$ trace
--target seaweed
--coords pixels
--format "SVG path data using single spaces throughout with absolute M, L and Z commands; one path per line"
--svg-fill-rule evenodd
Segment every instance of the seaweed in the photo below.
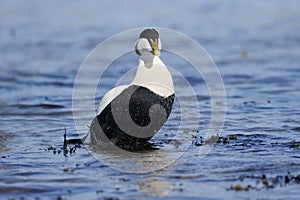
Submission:
M 59 147 L 51 146 L 53 145 L 47 146 L 49 147 L 44 150 L 48 151 L 52 151 L 52 152 L 55 156 L 56 154 L 58 155 L 62 153 L 66 158 L 68 155 L 71 156 L 75 154 L 77 149 L 80 148 L 83 143 L 82 143 L 81 139 L 67 139 L 67 133 L 66 129 L 64 129 L 64 133 L 63 138 L 64 136 L 63 145 Z
M 256 190 L 269 189 L 274 189 L 274 188 L 286 186 L 292 184 L 299 184 L 300 182 L 300 175 L 293 175 L 289 172 L 288 171 L 286 175 L 277 175 L 274 177 L 267 177 L 267 175 L 263 174 L 260 176 L 250 175 L 252 176 L 240 176 L 239 179 L 241 182 L 245 181 L 246 180 L 255 181 L 255 184 L 249 184 L 246 186 L 242 186 L 242 183 L 239 183 L 235 185 L 231 185 L 228 189 L 229 190 L 242 191 Z

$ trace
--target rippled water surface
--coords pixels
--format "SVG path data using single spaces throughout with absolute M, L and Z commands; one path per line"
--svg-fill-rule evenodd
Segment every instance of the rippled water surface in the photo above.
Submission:
M 231 1 L 208 1 L 182 2 L 156 1 L 150 2 L 134 1 L 130 3 L 121 1 L 116 2 L 78 1 L 70 3 L 58 1 L 1 1 L 0 6 L 0 155 L 0 199 L 22 198 L 103 199 L 142 199 L 159 197 L 165 199 L 295 199 L 300 196 L 300 151 L 299 147 L 300 121 L 300 80 L 300 8 L 300 1 Z M 75 138 L 87 132 L 88 126 L 76 130 L 73 116 L 72 95 L 74 80 L 81 63 L 91 50 L 103 40 L 122 31 L 143 26 L 152 26 L 170 28 L 188 35 L 201 44 L 210 55 L 218 67 L 223 79 L 226 92 L 226 119 L 221 136 L 211 152 L 203 158 L 199 154 L 200 147 L 208 146 L 209 140 L 205 135 L 210 121 L 211 99 L 204 81 L 184 59 L 164 51 L 161 60 L 181 73 L 194 88 L 199 105 L 200 126 L 196 130 L 189 130 L 189 124 L 185 128 L 190 146 L 177 161 L 161 170 L 140 174 L 123 172 L 112 168 L 91 155 L 89 147 L 69 145 L 65 150 L 63 146 L 63 135 L 66 128 L 68 138 Z M 125 73 L 133 69 L 137 64 L 137 58 L 134 51 L 118 58 L 104 74 L 97 88 L 95 105 L 99 102 L 104 93 L 114 86 Z M 152 141 L 158 149 L 176 148 L 176 143 L 170 142 L 176 133 L 180 118 L 179 102 L 176 101 L 174 109 L 166 125 Z M 176 89 L 188 103 L 191 96 L 180 84 L 180 80 L 175 77 Z M 82 106 L 74 111 L 81 113 L 82 119 L 89 121 L 92 114 Z M 87 78 L 82 90 L 89 90 L 92 82 Z M 143 155 L 151 155 L 146 162 L 154 158 L 154 151 L 145 151 Z M 197 114 L 192 113 L 189 119 L 191 123 L 195 122 Z M 121 157 L 114 163 L 122 165 L 125 158 Z M 125 45 L 125 40 L 112 48 Z M 109 54 L 112 50 L 108 49 L 102 53 Z M 79 100 L 85 103 L 85 95 Z M 108 154 L 99 154 L 110 159 Z M 131 158 L 135 162 L 145 162 Z M 185 48 L 184 44 L 176 44 Z

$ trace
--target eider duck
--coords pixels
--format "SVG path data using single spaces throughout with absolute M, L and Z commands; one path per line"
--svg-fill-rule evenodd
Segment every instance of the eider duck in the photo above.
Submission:
M 160 58 L 161 42 L 159 34 L 155 29 L 151 28 L 141 32 L 135 44 L 135 51 L 139 58 L 139 64 L 137 68 L 136 74 L 131 84 L 118 86 L 107 92 L 102 99 L 99 105 L 98 114 L 93 120 L 90 127 L 90 132 L 82 139 L 84 143 L 99 144 L 104 141 L 110 141 L 117 146 L 130 145 L 135 145 L 144 143 L 154 136 L 162 127 L 167 120 L 171 112 L 175 96 L 172 76 L 167 68 Z

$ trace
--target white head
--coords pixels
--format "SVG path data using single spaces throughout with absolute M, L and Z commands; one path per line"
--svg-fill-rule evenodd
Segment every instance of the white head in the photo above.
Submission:
M 140 56 L 160 56 L 161 45 L 161 41 L 159 37 L 159 33 L 154 29 L 153 28 L 151 29 L 145 29 L 140 35 L 138 39 L 135 44 L 135 49 L 136 53 Z

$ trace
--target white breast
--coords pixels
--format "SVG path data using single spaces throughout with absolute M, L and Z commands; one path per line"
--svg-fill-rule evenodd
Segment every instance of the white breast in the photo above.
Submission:
M 173 80 L 171 75 L 169 71 L 165 65 L 159 58 L 159 57 L 156 56 L 151 58 L 144 57 L 140 59 L 140 61 L 135 78 L 131 84 L 138 85 L 145 87 L 146 87 L 155 93 L 161 96 L 166 97 L 171 95 L 174 94 L 174 89 Z
M 103 109 L 115 98 L 125 89 L 132 85 L 137 85 L 145 87 L 157 94 L 164 97 L 167 97 L 174 94 L 174 89 L 173 80 L 171 75 L 169 71 L 162 61 L 157 56 L 149 58 L 143 57 L 140 61 L 135 78 L 134 79 L 131 84 L 118 86 L 112 89 L 105 94 L 100 103 L 98 110 L 99 115 Z

